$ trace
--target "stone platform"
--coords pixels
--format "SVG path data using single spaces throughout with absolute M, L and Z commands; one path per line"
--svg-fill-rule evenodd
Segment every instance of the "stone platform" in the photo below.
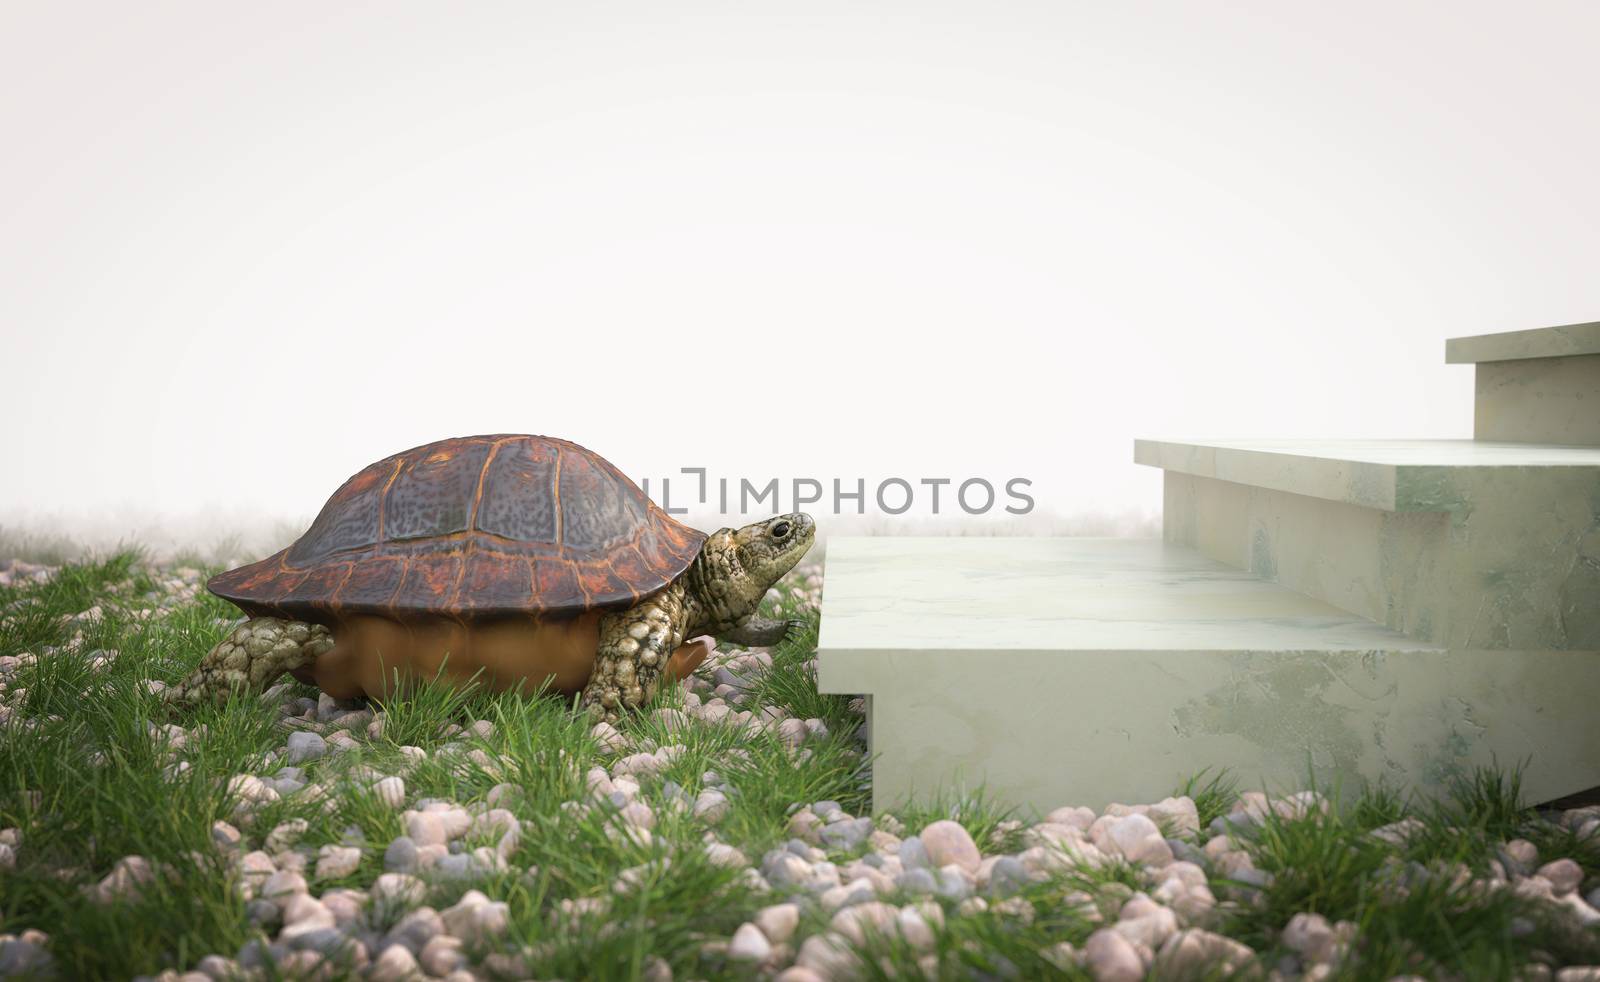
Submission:
M 1202 768 L 1229 767 L 1248 787 L 1303 788 L 1309 768 L 1322 783 L 1385 779 L 1426 792 L 1466 765 L 1529 761 L 1524 787 L 1539 801 L 1600 784 L 1600 716 L 1590 711 L 1600 686 L 1600 652 L 1446 649 L 1175 544 L 1147 539 L 841 538 L 828 541 L 818 673 L 821 691 L 868 695 L 875 808 L 892 807 L 908 794 L 983 783 L 998 800 L 1034 809 L 1156 800 Z

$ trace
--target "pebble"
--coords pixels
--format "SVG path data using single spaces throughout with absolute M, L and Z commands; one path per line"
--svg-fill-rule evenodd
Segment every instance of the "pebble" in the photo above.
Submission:
M 438 912 L 431 907 L 423 906 L 407 912 L 394 923 L 383 939 L 383 943 L 403 945 L 414 954 L 421 954 L 431 939 L 445 934 L 444 922 Z
M 441 934 L 427 940 L 418 954 L 418 961 L 425 972 L 436 977 L 443 977 L 467 965 L 467 957 L 463 950 L 464 944 L 460 939 Z
M 449 837 L 444 819 L 439 813 L 426 811 L 406 811 L 402 817 L 407 836 L 416 846 L 443 845 L 449 841 Z
M 1555 895 L 1561 896 L 1575 892 L 1584 878 L 1584 871 L 1578 863 L 1570 858 L 1562 858 L 1545 864 L 1538 869 L 1536 874 L 1549 882 Z
M 296 818 L 285 821 L 274 827 L 265 840 L 263 848 L 268 853 L 275 854 L 293 847 L 309 829 L 309 824 L 304 818 Z
M 830 920 L 830 928 L 856 945 L 864 944 L 869 933 L 882 936 L 894 933 L 898 927 L 899 909 L 889 904 L 876 900 L 862 902 L 839 910 Z
M 1516 839 L 1505 843 L 1500 849 L 1500 857 L 1508 872 L 1518 876 L 1528 876 L 1538 861 L 1538 850 L 1534 844 L 1524 839 Z
M 422 970 L 414 954 L 405 946 L 396 944 L 385 948 L 366 970 L 365 977 L 370 982 L 413 982 Z
M 603 721 L 596 724 L 591 728 L 590 735 L 597 743 L 602 752 L 615 753 L 625 749 L 627 745 L 626 739 L 609 723 Z
M 723 868 L 738 869 L 749 866 L 749 860 L 743 852 L 735 847 L 719 842 L 708 842 L 705 847 L 705 851 L 712 865 Z
M 1139 893 L 1125 903 L 1121 909 L 1118 922 L 1112 929 L 1136 944 L 1141 944 L 1153 950 L 1161 947 L 1178 929 L 1176 916 L 1172 910 L 1155 902 L 1143 893 Z
M 344 878 L 354 874 L 360 866 L 362 851 L 356 847 L 332 845 L 325 845 L 320 848 L 315 869 L 315 878 L 319 880 Z
M 288 736 L 286 758 L 291 765 L 321 758 L 327 753 L 327 743 L 321 735 L 307 731 L 298 731 Z
M 399 809 L 403 807 L 406 795 L 405 782 L 400 776 L 388 776 L 373 784 L 372 791 L 377 800 L 392 809 Z
M 391 841 L 385 852 L 384 862 L 386 870 L 393 872 L 409 873 L 415 871 L 419 865 L 419 851 L 416 843 L 408 836 L 401 836 Z
M 154 881 L 154 872 L 148 860 L 142 856 L 130 855 L 118 860 L 110 872 L 95 887 L 95 896 L 103 903 L 137 899 L 145 887 Z
M 791 748 L 799 748 L 810 735 L 810 731 L 804 722 L 798 719 L 788 718 L 777 724 L 775 734 L 782 743 Z
M 694 801 L 693 812 L 694 817 L 711 825 L 717 825 L 726 815 L 730 806 L 727 796 L 720 790 L 708 788 L 701 791 Z
M 832 913 L 844 907 L 874 899 L 875 893 L 871 884 L 865 880 L 858 880 L 846 885 L 835 886 L 824 890 L 817 899 L 825 912 Z
M 959 823 L 949 820 L 940 820 L 930 824 L 921 831 L 919 838 L 932 866 L 941 868 L 953 864 L 975 874 L 983 858 L 969 832 Z
M 1254 950 L 1239 941 L 1204 930 L 1192 928 L 1172 935 L 1161 948 L 1157 956 L 1155 967 L 1160 977 L 1191 978 L 1211 976 L 1230 976 L 1241 972 L 1256 959 Z
M 1144 963 L 1133 943 L 1115 930 L 1102 928 L 1096 931 L 1089 937 L 1084 949 L 1085 964 L 1097 982 L 1137 982 L 1145 977 Z
M 212 823 L 212 841 L 219 849 L 232 850 L 240 844 L 242 837 L 240 831 L 232 825 L 224 821 L 219 820 Z
M 962 876 L 962 869 L 952 864 L 943 867 L 938 871 L 936 893 L 940 896 L 953 901 L 962 901 L 972 893 L 972 884 L 966 877 Z
M 787 942 L 793 937 L 800 921 L 800 907 L 794 903 L 784 903 L 763 907 L 755 916 L 754 923 L 762 932 L 769 941 L 775 944 Z
M 908 894 L 921 896 L 934 893 L 938 888 L 938 882 L 933 873 L 924 867 L 915 867 L 903 871 L 896 877 L 895 882 L 900 889 Z
M 867 840 L 873 830 L 872 820 L 866 816 L 827 824 L 820 832 L 821 842 L 830 848 L 843 851 L 853 851 L 861 847 Z
M 736 929 L 728 945 L 727 952 L 728 958 L 735 961 L 758 963 L 764 962 L 772 953 L 772 942 L 754 923 L 746 922 Z
M 509 919 L 509 909 L 507 903 L 500 901 L 491 901 L 479 891 L 469 889 L 456 904 L 440 912 L 439 916 L 449 934 L 462 940 L 469 945 L 481 945 L 505 932 Z
M 398 873 L 384 873 L 379 876 L 372 886 L 371 895 L 375 901 L 385 901 L 403 904 L 414 904 L 420 902 L 426 891 L 425 883 L 414 876 Z
M 913 836 L 902 840 L 897 854 L 903 867 L 908 869 L 933 867 L 932 862 L 927 851 L 919 837 Z
M 1018 892 L 1030 882 L 1031 878 L 1020 860 L 1012 856 L 1000 856 L 990 869 L 987 881 L 987 888 L 990 895 L 1001 898 L 1008 897 Z
M 853 978 L 857 972 L 857 960 L 845 939 L 832 931 L 810 936 L 801 944 L 797 957 L 797 965 L 809 969 L 822 979 Z

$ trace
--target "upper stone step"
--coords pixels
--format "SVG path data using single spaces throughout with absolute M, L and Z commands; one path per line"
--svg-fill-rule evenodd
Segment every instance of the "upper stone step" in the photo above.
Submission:
M 1531 442 L 1600 446 L 1600 322 L 1450 339 L 1446 344 L 1446 362 L 1475 364 L 1474 437 L 1480 440 Z
M 1135 460 L 1165 469 L 1163 538 L 1419 639 L 1455 648 L 1600 651 L 1600 447 L 1445 441 L 1173 441 L 1137 440 Z
M 1446 362 L 1452 364 L 1477 363 L 1600 354 L 1600 322 L 1567 325 L 1454 338 L 1446 341 Z
M 1528 503 L 1512 496 L 1526 486 L 1543 484 L 1553 477 L 1600 480 L 1600 447 L 1452 440 L 1147 440 L 1135 440 L 1135 462 L 1169 471 L 1389 511 L 1452 512 L 1477 506 L 1490 494 L 1509 504 Z

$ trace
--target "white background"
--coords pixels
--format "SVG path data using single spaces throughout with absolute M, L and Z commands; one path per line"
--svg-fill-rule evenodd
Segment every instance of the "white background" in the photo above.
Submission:
M 549 432 L 589 445 L 638 479 L 695 464 L 732 477 L 1030 476 L 1040 509 L 1055 514 L 1159 508 L 1159 473 L 1130 463 L 1134 436 L 1471 436 L 1471 368 L 1442 364 L 1445 337 L 1600 319 L 1600 4 L 1576 3 L 1096 3 L 70 4 L 0 3 L 0 324 L 5 388 L 0 523 L 86 533 L 139 520 L 207 534 L 250 516 L 304 522 L 341 480 L 373 459 L 442 436 L 501 431 Z

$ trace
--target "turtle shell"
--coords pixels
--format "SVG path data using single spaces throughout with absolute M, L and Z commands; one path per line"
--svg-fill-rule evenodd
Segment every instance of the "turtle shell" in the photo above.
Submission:
M 266 559 L 212 576 L 207 589 L 249 613 L 328 623 L 350 614 L 380 614 L 403 620 L 422 616 L 481 617 L 527 613 L 573 615 L 589 610 L 625 607 L 673 582 L 696 556 L 706 535 L 670 518 L 621 472 L 590 450 L 566 441 L 531 434 L 453 438 L 417 447 L 372 464 L 346 481 L 331 497 L 309 529 L 288 548 Z

